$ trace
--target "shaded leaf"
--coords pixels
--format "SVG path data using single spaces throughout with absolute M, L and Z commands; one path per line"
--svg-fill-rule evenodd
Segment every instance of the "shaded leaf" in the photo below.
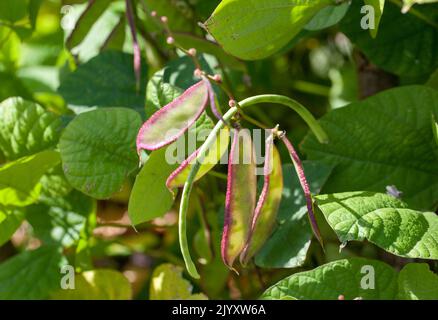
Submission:
M 80 66 L 73 72 L 65 76 L 62 81 L 58 91 L 69 104 L 80 106 L 121 107 L 127 107 L 141 110 L 144 106 L 146 70 L 146 63 L 142 62 L 142 81 L 139 92 L 136 91 L 136 81 L 133 66 L 133 56 L 130 54 L 109 50 L 101 53 L 86 63 Z
M 307 215 L 306 201 L 300 185 L 299 181 L 292 164 L 283 165 L 283 175 L 284 185 L 283 192 L 277 219 L 278 225 L 271 236 L 262 248 L 255 258 L 255 262 L 258 266 L 266 268 L 292 268 L 300 266 L 304 264 L 311 241 L 312 237 L 312 232 Z M 307 161 L 303 161 L 304 169 L 309 182 L 310 189 L 313 194 L 318 194 L 334 167 L 319 162 Z M 288 250 L 283 250 L 286 245 Z
M 384 192 L 387 185 L 394 185 L 403 192 L 402 199 L 415 209 L 428 210 L 435 205 L 438 197 L 438 151 L 438 147 L 434 141 L 431 125 L 431 114 L 438 118 L 438 91 L 422 86 L 406 86 L 385 91 L 360 102 L 356 102 L 342 108 L 334 110 L 320 119 L 320 123 L 330 138 L 330 142 L 325 145 L 318 143 L 312 133 L 305 139 L 302 147 L 310 160 L 321 160 L 337 166 L 322 191 L 328 193 L 361 190 Z
M 16 299 L 20 300 L 47 299 L 52 292 L 59 288 L 62 275 L 60 272 L 60 266 L 67 264 L 67 260 L 62 256 L 59 248 L 55 246 L 44 246 L 32 251 L 26 251 L 13 257 L 6 261 L 0 264 L 0 299 L 7 300 L 11 300 Z M 22 284 L 24 283 L 33 284 L 28 286 Z
M 97 198 L 106 198 L 119 191 L 129 173 L 135 170 L 138 164 L 138 160 L 135 150 L 135 136 L 141 124 L 141 118 L 137 112 L 124 108 L 105 108 L 83 113 L 70 122 L 61 137 L 59 145 L 65 176 L 72 186 L 88 195 Z

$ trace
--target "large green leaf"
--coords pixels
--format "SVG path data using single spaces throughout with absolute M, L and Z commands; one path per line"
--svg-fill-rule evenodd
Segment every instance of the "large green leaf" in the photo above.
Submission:
M 144 105 L 145 88 L 146 84 L 145 80 L 147 72 L 145 63 L 143 62 L 140 91 L 136 92 L 136 81 L 133 66 L 133 55 L 115 51 L 104 51 L 86 63 L 78 67 L 73 73 L 69 74 L 62 79 L 61 85 L 58 90 L 59 92 L 69 104 L 81 106 L 124 107 L 129 107 L 137 109 L 142 109 Z
M 24 214 L 23 209 L 19 208 L 9 208 L 0 206 L 0 247 L 11 238 L 11 237 L 21 224 L 24 219 Z
M 80 114 L 68 125 L 61 137 L 59 146 L 65 175 L 72 186 L 89 195 L 96 198 L 106 198 L 120 190 L 128 174 L 138 166 L 138 160 L 135 149 L 135 139 L 142 120 L 136 111 L 123 108 L 104 108 Z
M 0 103 L 0 151 L 6 159 L 15 159 L 38 152 L 51 147 L 55 146 L 59 138 L 61 127 L 61 121 L 58 116 L 45 110 L 37 104 L 17 97 L 12 97 Z
M 406 204 L 391 195 L 368 192 L 347 192 L 315 196 L 317 205 L 324 215 L 327 221 L 336 233 L 340 241 L 345 244 L 349 241 L 362 241 L 367 240 L 389 252 L 402 257 L 433 259 L 438 259 L 438 216 L 432 212 L 421 212 L 409 209 Z
M 336 0 L 315 0 L 311 2 L 304 2 L 301 0 L 225 0 L 220 3 L 211 16 L 205 23 L 205 27 L 225 50 L 236 57 L 247 60 L 263 59 L 277 52 L 299 33 L 303 27 L 307 24 L 318 11 L 331 4 L 336 4 Z
M 270 238 L 262 248 L 260 252 L 256 255 L 255 262 L 258 266 L 266 268 L 292 268 L 300 266 L 304 263 L 312 237 L 312 231 L 310 227 L 307 215 L 306 201 L 297 175 L 292 164 L 283 165 L 283 175 L 284 185 L 282 197 L 277 219 L 278 225 Z M 327 179 L 333 167 L 317 162 L 304 161 L 303 164 L 310 187 L 312 193 L 318 193 L 324 183 Z
M 26 251 L 13 257 L 0 265 L 0 299 L 5 300 L 19 299 L 20 300 L 45 299 L 49 297 L 50 293 L 60 286 L 60 282 L 61 278 L 60 267 L 67 263 L 66 259 L 62 256 L 60 248 L 53 246 L 44 246 L 32 251 Z
M 128 209 L 129 216 L 133 225 L 139 224 L 161 216 L 170 209 L 174 201 L 172 193 L 166 188 L 166 181 L 168 177 L 178 166 L 178 164 L 169 164 L 166 160 L 166 148 L 162 148 L 151 153 L 147 161 L 137 177 L 135 183 L 131 192 Z
M 347 299 L 361 298 L 366 300 L 371 299 L 394 299 L 397 293 L 397 273 L 391 267 L 384 263 L 379 261 L 360 258 L 347 259 L 340 260 L 329 263 L 312 270 L 294 274 L 280 281 L 265 291 L 261 298 L 266 299 L 300 299 L 309 300 L 313 299 L 320 300 L 337 300 L 341 294 Z M 367 277 L 374 277 L 374 289 L 368 288 L 369 283 Z
M 97 269 L 98 270 L 87 271 L 75 276 L 75 288 L 72 290 L 60 290 L 51 295 L 51 299 L 62 300 L 127 300 L 131 299 L 132 293 L 131 285 L 126 277 L 121 273 L 113 270 Z
M 423 263 L 410 263 L 403 268 L 400 272 L 398 281 L 399 287 L 398 299 L 409 300 L 438 300 L 438 276 L 432 272 L 430 270 L 428 265 Z
M 438 45 L 438 29 L 436 23 L 436 17 L 438 13 L 436 6 L 429 9 L 426 7 L 421 9 L 420 15 L 408 14 L 402 14 L 399 6 L 398 6 L 387 0 L 384 13 L 381 18 L 378 34 L 375 39 L 370 38 L 369 30 L 362 29 L 360 22 L 362 18 L 361 9 L 362 4 L 361 1 L 353 1 L 349 11 L 341 24 L 343 32 L 357 45 L 374 64 L 387 71 L 402 76 L 409 76 L 413 77 L 418 76 L 427 75 L 434 71 L 438 66 L 438 59 L 436 59 L 436 53 Z
M 438 92 L 430 88 L 419 86 L 412 86 L 393 89 L 380 93 L 363 101 L 353 103 L 343 108 L 332 111 L 320 119 L 320 123 L 329 136 L 330 142 L 326 144 L 319 144 L 312 134 L 306 138 L 302 146 L 311 160 L 322 160 L 337 165 L 324 187 L 323 192 L 328 193 L 361 190 L 384 192 L 387 185 L 394 185 L 403 192 L 402 199 L 411 206 L 423 210 L 428 210 L 435 205 L 438 198 L 438 147 L 434 141 L 431 123 L 431 114 L 438 118 Z
M 192 285 L 182 277 L 182 269 L 181 267 L 169 264 L 162 264 L 155 269 L 152 276 L 150 291 L 150 300 L 205 300 L 208 298 L 203 294 L 192 294 Z
M 40 204 L 36 204 L 26 208 L 26 217 L 28 221 L 32 226 L 34 235 L 47 244 L 53 243 L 68 247 L 72 245 L 80 239 L 81 232 L 85 227 L 89 215 L 93 213 L 94 209 L 94 205 L 92 199 L 86 196 L 78 191 L 74 190 L 69 195 L 64 198 L 58 199 L 54 199 L 50 201 L 46 199 L 45 202 L 48 202 L 52 205 Z
M 7 206 L 26 206 L 37 201 L 41 190 L 41 185 L 39 182 L 42 176 L 51 168 L 57 165 L 60 161 L 59 153 L 52 151 L 46 151 L 8 163 L 0 167 L 0 205 Z

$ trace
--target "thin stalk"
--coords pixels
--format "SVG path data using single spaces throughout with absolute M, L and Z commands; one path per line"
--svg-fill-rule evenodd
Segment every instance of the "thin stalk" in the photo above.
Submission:
M 298 155 L 291 142 L 287 138 L 284 133 L 281 137 L 282 142 L 284 143 L 290 154 L 290 156 L 296 171 L 302 188 L 305 195 L 309 218 L 313 232 L 320 243 L 323 247 L 323 241 L 319 229 L 314 212 L 314 209 L 312 197 L 309 186 L 307 180 L 305 176 L 304 169 L 301 161 Z
M 138 93 L 140 91 L 141 75 L 141 54 L 140 47 L 138 42 L 136 29 L 135 22 L 134 13 L 132 5 L 131 0 L 126 0 L 126 14 L 131 33 L 133 41 L 134 63 L 134 69 L 136 80 L 136 89 Z
M 272 103 L 281 104 L 288 107 L 298 113 L 301 117 L 308 125 L 320 143 L 328 143 L 328 136 L 314 117 L 304 106 L 295 100 L 285 96 L 279 95 L 269 94 L 264 95 L 260 95 L 251 97 L 244 100 L 239 103 L 242 108 L 248 107 L 248 106 L 261 103 Z

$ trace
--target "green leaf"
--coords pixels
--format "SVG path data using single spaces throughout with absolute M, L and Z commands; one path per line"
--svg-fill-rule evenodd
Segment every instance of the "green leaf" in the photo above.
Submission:
M 162 107 L 166 105 L 174 100 L 181 95 L 184 90 L 165 82 L 163 75 L 166 69 L 162 69 L 153 75 L 153 77 L 149 81 L 147 85 L 146 94 L 146 113 L 148 118 L 154 113 Z
M 70 49 L 76 46 L 82 42 L 89 32 L 96 21 L 103 13 L 109 6 L 112 0 L 100 0 L 98 1 L 90 1 L 76 23 L 75 27 L 68 37 L 66 41 L 66 46 Z
M 24 211 L 20 208 L 9 208 L 0 206 L 0 247 L 9 240 L 24 220 Z
M 46 151 L 8 163 L 0 167 L 0 205 L 7 206 L 17 206 L 21 207 L 29 205 L 37 201 L 41 190 L 41 185 L 39 181 L 44 174 L 51 168 L 57 165 L 60 161 L 59 153 L 52 151 Z
M 152 275 L 150 290 L 150 300 L 205 300 L 208 298 L 203 293 L 196 294 L 192 294 L 192 285 L 182 277 L 182 268 L 171 264 L 162 264 L 155 269 Z
M 49 170 L 40 180 L 42 188 L 41 187 L 40 201 L 45 204 L 50 206 L 56 204 L 63 203 L 63 198 L 69 194 L 73 189 L 66 179 L 61 164 Z
M 316 0 L 303 5 L 301 0 L 224 0 L 217 7 L 210 18 L 206 21 L 204 26 L 208 31 L 227 52 L 239 58 L 246 60 L 255 60 L 265 58 L 277 52 L 294 38 L 314 16 L 318 11 L 329 5 L 337 3 L 333 0 Z
M 385 7 L 385 13 L 382 15 L 379 27 L 379 32 L 375 39 L 370 38 L 368 30 L 361 28 L 360 22 L 363 17 L 361 13 L 361 1 L 353 1 L 351 6 L 349 12 L 343 20 L 341 24 L 342 31 L 354 42 L 370 61 L 382 69 L 400 76 L 426 76 L 435 70 L 438 66 L 438 59 L 436 59 L 436 52 L 438 44 L 438 26 L 434 17 L 438 12 L 422 7 L 419 15 L 409 14 L 402 14 L 398 5 L 388 2 Z
M 33 228 L 34 235 L 47 244 L 53 243 L 68 247 L 77 242 L 80 238 L 81 232 L 85 227 L 89 215 L 93 213 L 94 208 L 93 201 L 78 191 L 74 190 L 68 196 L 63 199 L 52 200 L 59 202 L 50 206 L 43 204 L 37 204 L 26 208 L 26 218 Z
M 304 264 L 313 234 L 308 220 L 307 213 L 306 201 L 297 175 L 292 164 L 283 165 L 283 175 L 284 185 L 282 197 L 277 219 L 278 225 L 269 239 L 255 258 L 255 263 L 259 266 L 265 268 L 292 268 L 300 266 Z M 312 194 L 318 193 L 334 167 L 318 162 L 303 161 L 303 164 Z M 283 250 L 286 245 L 288 250 Z
M 178 164 L 169 164 L 166 160 L 166 152 L 167 148 L 162 148 L 151 153 L 149 158 L 137 177 L 130 196 L 128 211 L 129 216 L 133 225 L 139 224 L 164 215 L 171 207 L 174 201 L 172 193 L 166 188 L 166 181 L 169 175 L 177 168 Z
M 438 151 L 438 147 L 434 141 L 431 125 L 431 114 L 438 118 L 438 91 L 422 86 L 410 86 L 388 90 L 360 102 L 356 102 L 342 108 L 332 111 L 320 119 L 320 123 L 329 136 L 330 142 L 324 145 L 319 143 L 312 134 L 305 139 L 302 146 L 309 159 L 316 160 L 322 160 L 337 166 L 324 187 L 323 192 L 330 193 L 357 190 L 384 192 L 387 185 L 394 185 L 403 192 L 402 199 L 415 209 L 428 210 L 434 206 L 438 197 Z
M 80 114 L 68 125 L 61 137 L 59 146 L 65 175 L 72 186 L 88 195 L 99 199 L 108 197 L 120 190 L 126 178 L 139 164 L 135 150 L 135 138 L 141 123 L 141 118 L 137 112 L 123 108 L 105 108 Z
M 331 5 L 326 7 L 321 10 L 305 25 L 304 29 L 312 31 L 324 29 L 332 26 L 336 24 L 344 17 L 347 12 L 349 8 L 350 4 L 349 2 L 345 2 L 340 5 Z
M 6 69 L 13 70 L 16 68 L 20 58 L 21 49 L 21 45 L 20 40 L 16 33 L 11 29 L 0 24 L 0 66 Z
M 122 273 L 113 270 L 97 269 L 98 270 L 87 271 L 75 276 L 75 289 L 60 290 L 51 295 L 51 299 L 62 300 L 129 300 L 132 296 L 132 290 L 131 285 L 127 278 Z
M 405 300 L 438 300 L 438 276 L 429 270 L 429 266 L 424 263 L 410 263 L 403 268 L 400 272 L 398 281 L 399 287 L 398 299 Z
M 365 4 L 368 5 L 372 6 L 374 9 L 374 24 L 375 22 L 374 28 L 370 28 L 370 33 L 373 38 L 376 38 L 377 35 L 380 22 L 383 12 L 385 4 L 385 0 L 364 0 Z
M 328 223 L 335 232 L 342 243 L 350 241 L 362 241 L 366 240 L 391 253 L 402 257 L 432 259 L 438 259 L 438 244 L 435 239 L 438 239 L 438 216 L 432 212 L 422 212 L 409 209 L 406 204 L 394 197 L 386 194 L 359 191 L 315 196 L 317 205 L 324 215 Z
M 26 251 L 13 257 L 0 265 L 0 299 L 5 300 L 28 300 L 45 299 L 49 297 L 50 293 L 60 286 L 61 274 L 59 268 L 67 263 L 66 259 L 62 256 L 59 248 L 55 246 L 44 246 L 32 251 Z M 30 285 L 22 285 L 24 284 L 32 284 Z
M 186 56 L 170 61 L 163 69 L 156 72 L 151 78 L 148 83 L 146 93 L 146 113 L 148 118 L 155 112 L 175 99 L 186 89 L 198 82 L 199 82 L 199 78 L 195 77 L 194 74 L 195 67 L 190 57 Z M 215 73 L 202 55 L 197 58 L 199 58 L 203 70 L 211 74 Z
M 30 155 L 51 147 L 54 147 L 58 141 L 61 129 L 61 121 L 58 116 L 45 110 L 37 104 L 18 97 L 12 97 L 0 103 L 0 151 L 6 159 L 13 160 L 25 156 Z
M 27 5 L 28 0 L 1 0 L 0 3 L 0 20 L 7 21 L 11 23 L 14 23 L 26 17 L 28 8 Z
M 280 281 L 264 292 L 261 299 L 292 299 L 315 300 L 337 300 L 340 295 L 344 295 L 345 299 L 362 298 L 366 300 L 371 300 L 379 299 L 386 300 L 395 298 L 397 291 L 397 273 L 391 267 L 384 263 L 379 261 L 360 258 L 352 258 L 331 262 L 312 270 L 294 274 Z M 374 280 L 374 289 L 370 289 L 365 285 L 370 285 L 366 276 L 372 276 L 369 270 L 373 270 Z
M 78 67 L 74 72 L 67 75 L 63 79 L 58 90 L 59 92 L 69 104 L 81 106 L 122 107 L 128 107 L 138 109 L 143 109 L 145 92 L 147 68 L 145 62 L 142 63 L 142 81 L 139 92 L 136 91 L 136 83 L 133 65 L 133 55 L 115 51 L 104 51 L 86 63 Z

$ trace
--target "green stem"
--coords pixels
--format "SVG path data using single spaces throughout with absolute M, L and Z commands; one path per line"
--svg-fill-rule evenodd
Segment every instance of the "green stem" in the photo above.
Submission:
M 271 103 L 280 104 L 288 107 L 298 113 L 301 117 L 309 126 L 312 131 L 320 143 L 328 143 L 328 136 L 314 117 L 303 105 L 296 101 L 288 97 L 279 95 L 268 94 L 264 95 L 260 95 L 251 97 L 244 100 L 238 104 L 243 108 L 256 104 L 263 103 Z
M 188 272 L 193 278 L 198 279 L 200 278 L 199 274 L 193 261 L 191 258 L 187 240 L 186 227 L 186 221 L 190 195 L 196 175 L 200 168 L 202 161 L 211 145 L 216 141 L 216 137 L 220 130 L 226 125 L 221 119 L 212 130 L 200 149 L 194 164 L 193 164 L 188 177 L 184 185 L 181 198 L 179 214 L 179 237 L 180 247 L 185 263 Z M 226 121 L 230 120 L 238 111 L 237 107 L 233 107 L 224 114 L 223 119 Z

